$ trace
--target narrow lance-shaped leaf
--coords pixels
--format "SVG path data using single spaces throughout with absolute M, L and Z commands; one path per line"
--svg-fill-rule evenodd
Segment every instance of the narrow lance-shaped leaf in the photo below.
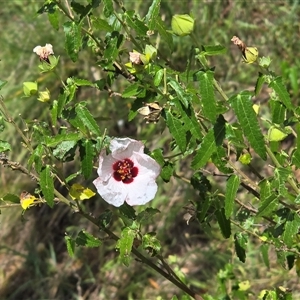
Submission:
M 225 202 L 225 215 L 227 219 L 229 219 L 233 211 L 234 201 L 238 188 L 240 184 L 240 178 L 236 175 L 232 175 L 228 180 L 226 185 Z
M 101 136 L 101 133 L 98 125 L 92 115 L 89 111 L 84 105 L 80 104 L 78 104 L 75 109 L 76 112 L 78 116 L 83 123 L 88 129 L 91 132 L 97 136 Z
M 189 104 L 192 100 L 192 99 L 189 93 L 185 92 L 185 91 L 182 87 L 178 82 L 174 80 L 170 80 L 170 82 L 168 84 L 173 88 L 177 95 L 180 100 L 186 108 L 187 108 Z
M 168 110 L 166 113 L 166 122 L 170 131 L 178 146 L 181 151 L 184 152 L 186 148 L 186 132 L 183 125 L 181 121 L 173 116 Z
M 53 207 L 54 203 L 54 186 L 53 179 L 51 175 L 51 173 L 50 166 L 48 165 L 41 171 L 40 176 L 40 186 L 43 193 L 45 199 L 47 203 L 50 207 Z
M 161 19 L 159 18 L 157 18 L 155 29 L 158 31 L 163 41 L 165 41 L 170 50 L 174 49 L 173 48 L 173 38 L 171 33 L 166 30 L 165 25 Z
M 293 106 L 292 105 L 290 96 L 287 90 L 282 81 L 282 77 L 276 77 L 269 85 L 270 87 L 274 89 L 279 98 L 286 107 L 287 108 L 291 110 L 293 110 Z
M 76 244 L 79 245 L 92 248 L 93 247 L 98 247 L 103 243 L 99 239 L 95 237 L 91 234 L 83 230 L 79 232 L 77 237 L 76 240 Z
M 226 218 L 225 213 L 225 212 L 224 208 L 222 208 L 218 210 L 217 209 L 216 214 L 217 220 L 223 236 L 226 238 L 229 238 L 231 234 L 231 225 L 230 220 Z
M 69 257 L 74 257 L 75 247 L 75 240 L 73 239 L 69 236 L 65 236 L 65 238 L 68 254 L 71 256 Z
M 216 118 L 216 103 L 214 93 L 213 78 L 214 80 L 214 72 L 213 72 L 209 70 L 205 72 L 201 71 L 198 72 L 197 75 L 199 82 L 199 91 L 201 98 L 201 100 L 203 115 L 211 121 L 214 122 Z
M 217 148 L 216 147 L 215 138 L 213 129 L 210 129 L 209 131 L 203 139 L 197 152 L 193 160 L 191 165 L 193 169 L 198 169 L 204 166 L 208 161 L 211 157 L 211 155 L 215 152 Z
M 247 138 L 253 148 L 260 157 L 264 160 L 267 158 L 265 145 L 263 133 L 262 135 L 258 122 L 256 114 L 252 107 L 253 104 L 251 100 L 252 96 L 250 92 L 246 91 L 234 96 L 229 99 L 230 104 L 234 110 L 236 115 L 238 119 L 244 134 Z
M 244 263 L 246 259 L 246 251 L 245 251 L 247 243 L 247 238 L 246 234 L 238 233 L 239 234 L 235 234 L 234 237 L 235 250 L 238 257 L 240 261 Z
M 80 149 L 81 165 L 82 173 L 86 180 L 91 175 L 93 166 L 93 153 L 94 153 L 93 149 L 93 145 L 91 141 L 89 140 L 84 140 Z

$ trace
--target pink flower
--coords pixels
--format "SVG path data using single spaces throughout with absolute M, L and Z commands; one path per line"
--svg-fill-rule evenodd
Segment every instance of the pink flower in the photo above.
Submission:
M 141 205 L 145 204 L 154 198 L 157 191 L 157 185 L 155 181 L 159 174 L 161 169 L 158 163 L 148 155 L 144 154 L 144 146 L 141 142 L 128 138 L 116 138 L 111 141 L 110 146 L 111 153 L 107 155 L 104 149 L 99 156 L 99 164 L 98 173 L 99 177 L 93 181 L 94 184 L 98 192 L 105 201 L 117 207 L 121 206 L 125 201 L 130 205 Z

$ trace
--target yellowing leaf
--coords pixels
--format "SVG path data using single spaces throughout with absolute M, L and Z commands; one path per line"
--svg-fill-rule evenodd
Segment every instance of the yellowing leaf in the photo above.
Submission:
M 86 188 L 79 184 L 76 183 L 71 186 L 69 194 L 74 201 L 74 199 L 81 200 L 85 200 L 90 198 L 94 196 L 95 194 L 93 191 L 87 188 Z
M 277 128 L 273 126 L 269 128 L 268 133 L 268 140 L 271 141 L 281 141 L 288 136 L 288 134 L 280 129 Z
M 37 198 L 33 195 L 32 195 L 29 193 L 25 191 L 23 191 L 20 196 L 20 202 L 23 209 L 25 210 L 31 206 L 34 205 L 34 202 Z

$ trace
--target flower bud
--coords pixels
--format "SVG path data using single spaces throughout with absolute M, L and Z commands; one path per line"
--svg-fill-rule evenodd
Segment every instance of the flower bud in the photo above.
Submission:
M 47 88 L 46 91 L 40 92 L 39 93 L 39 97 L 40 98 L 36 99 L 42 102 L 46 102 L 50 101 L 50 92 Z
M 186 14 L 182 15 L 174 15 L 172 18 L 171 24 L 172 30 L 174 34 L 180 36 L 184 36 L 188 35 L 192 33 L 194 29 L 194 19 L 188 15 Z

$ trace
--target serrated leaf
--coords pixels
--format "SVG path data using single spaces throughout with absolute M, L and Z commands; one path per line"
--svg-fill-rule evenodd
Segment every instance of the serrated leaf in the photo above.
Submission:
M 169 162 L 165 162 L 165 163 L 162 167 L 161 174 L 160 172 L 160 176 L 165 182 L 169 182 L 169 181 L 171 177 L 174 173 L 174 171 L 175 167 L 173 163 Z
M 238 233 L 239 234 L 235 234 L 234 237 L 235 250 L 238 257 L 241 262 L 245 263 L 246 259 L 246 250 L 245 252 L 246 246 L 248 241 L 247 236 L 246 234 Z
M 98 247 L 102 244 L 101 240 L 100 240 L 84 230 L 81 230 L 78 234 L 76 240 L 75 239 L 76 244 L 81 246 L 85 246 L 89 248 Z
M 300 149 L 296 148 L 298 149 L 293 153 L 292 158 L 292 164 L 293 164 L 298 168 L 300 168 Z M 297 139 L 300 138 L 298 135 Z
M 34 150 L 29 158 L 28 163 L 28 170 L 31 170 L 33 164 L 35 164 L 35 168 L 37 172 L 41 172 L 40 171 L 42 167 L 42 157 L 44 152 L 44 148 L 43 148 L 42 144 L 39 144 Z
M 215 138 L 213 129 L 210 129 L 209 131 L 203 139 L 198 150 L 197 151 L 195 156 L 192 161 L 191 165 L 194 170 L 198 169 L 202 167 L 208 162 L 212 155 L 217 149 L 215 141 Z
M 252 96 L 250 92 L 246 91 L 234 96 L 229 99 L 230 104 L 234 110 L 244 134 L 247 138 L 253 148 L 256 152 L 263 160 L 267 159 L 265 144 L 264 138 L 259 126 L 256 114 L 252 106 L 253 104 L 251 98 Z
M 166 42 L 170 50 L 173 50 L 173 38 L 171 33 L 166 30 L 165 25 L 161 19 L 159 18 L 158 17 L 155 24 L 155 28 L 159 33 L 160 35 L 162 40 Z
M 72 79 L 75 85 L 78 86 L 88 86 L 95 87 L 95 84 L 90 81 L 85 79 L 75 78 L 73 77 Z
M 90 132 L 97 136 L 101 136 L 101 133 L 98 125 L 92 115 L 89 111 L 84 105 L 80 104 L 78 104 L 77 106 L 76 104 L 75 110 L 79 118 L 88 129 Z
M 265 201 L 262 201 L 259 208 L 258 212 L 257 217 L 262 216 L 268 216 L 274 212 L 274 210 L 276 210 L 278 203 L 278 198 L 275 194 L 271 194 L 270 196 L 265 199 Z
M 121 46 L 123 38 L 123 35 L 115 31 L 113 31 L 107 39 L 107 44 L 105 49 L 103 53 L 103 62 L 105 65 L 103 66 L 109 67 L 112 62 L 116 59 L 119 53 L 119 49 L 118 51 L 119 46 Z
M 144 249 L 151 252 L 153 256 L 161 250 L 161 246 L 159 241 L 155 235 L 155 233 L 145 233 L 147 234 L 143 235 L 142 240 L 143 249 Z
M 181 121 L 175 117 L 168 111 L 166 113 L 166 122 L 168 127 L 180 150 L 180 151 L 185 152 L 186 148 L 186 132 L 182 123 L 182 121 Z
M 74 257 L 75 247 L 75 240 L 73 239 L 69 236 L 65 236 L 65 240 L 67 248 L 68 253 L 70 257 Z
M 231 175 L 228 180 L 226 185 L 225 202 L 225 215 L 227 219 L 229 219 L 233 211 L 235 197 L 240 184 L 240 178 L 236 175 Z
M 89 140 L 84 140 L 80 146 L 81 167 L 81 168 L 83 176 L 84 174 L 85 179 L 88 179 L 90 176 L 92 172 L 93 166 L 93 162 L 94 152 L 93 143 Z
M 116 247 L 119 249 L 120 253 L 120 258 L 122 262 L 123 263 L 127 266 L 129 266 L 129 261 L 134 239 L 137 235 L 137 228 L 131 227 L 125 227 L 122 231 L 121 236 L 117 243 Z
M 45 165 L 47 166 L 41 171 L 40 176 L 40 186 L 44 197 L 48 205 L 52 208 L 54 204 L 54 186 L 53 179 L 51 175 L 51 169 L 49 165 Z
M 192 98 L 189 93 L 186 92 L 177 81 L 173 80 L 171 80 L 168 82 L 168 86 L 169 85 L 173 88 L 177 95 L 179 99 L 183 104 L 187 109 L 189 105 L 192 101 Z
M 95 195 L 95 193 L 91 190 L 82 186 L 82 185 L 75 183 L 71 186 L 69 193 L 70 197 L 74 200 L 76 199 L 81 201 L 84 200 L 89 199 Z
M 114 30 L 112 26 L 105 20 L 94 16 L 91 16 L 91 20 L 94 28 L 100 31 L 111 32 Z
M 65 48 L 68 55 L 74 63 L 75 62 L 76 62 L 78 58 L 78 54 L 80 50 L 82 45 L 81 30 L 81 26 L 77 24 L 74 22 L 68 21 L 70 22 L 65 22 L 63 26 L 65 34 Z
M 293 110 L 293 108 L 290 96 L 285 86 L 282 81 L 282 77 L 276 77 L 269 85 L 269 87 L 273 88 L 279 98 L 286 107 L 288 109 Z
M 203 54 L 210 56 L 214 55 L 218 55 L 225 54 L 227 51 L 226 47 L 225 47 L 221 45 L 203 45 L 202 47 L 202 51 L 206 53 Z
M 67 92 L 65 91 L 61 91 L 58 97 L 57 104 L 57 118 L 60 118 L 63 110 L 65 106 L 67 99 Z
M 231 225 L 230 220 L 226 218 L 225 213 L 225 212 L 224 208 L 220 208 L 222 209 L 218 209 L 215 214 L 216 214 L 217 219 L 219 226 L 221 230 L 222 235 L 226 238 L 229 238 L 231 235 Z
M 298 232 L 300 225 L 300 219 L 298 215 L 293 213 L 292 216 L 291 214 L 285 224 L 283 236 L 283 240 L 286 246 L 290 248 L 291 248 L 296 241 L 295 238 L 298 233 Z
M 145 18 L 147 25 L 149 29 L 150 30 L 154 30 L 156 26 L 157 19 L 159 15 L 160 10 L 160 6 L 161 0 L 153 0 L 151 6 L 150 6 L 146 16 Z

